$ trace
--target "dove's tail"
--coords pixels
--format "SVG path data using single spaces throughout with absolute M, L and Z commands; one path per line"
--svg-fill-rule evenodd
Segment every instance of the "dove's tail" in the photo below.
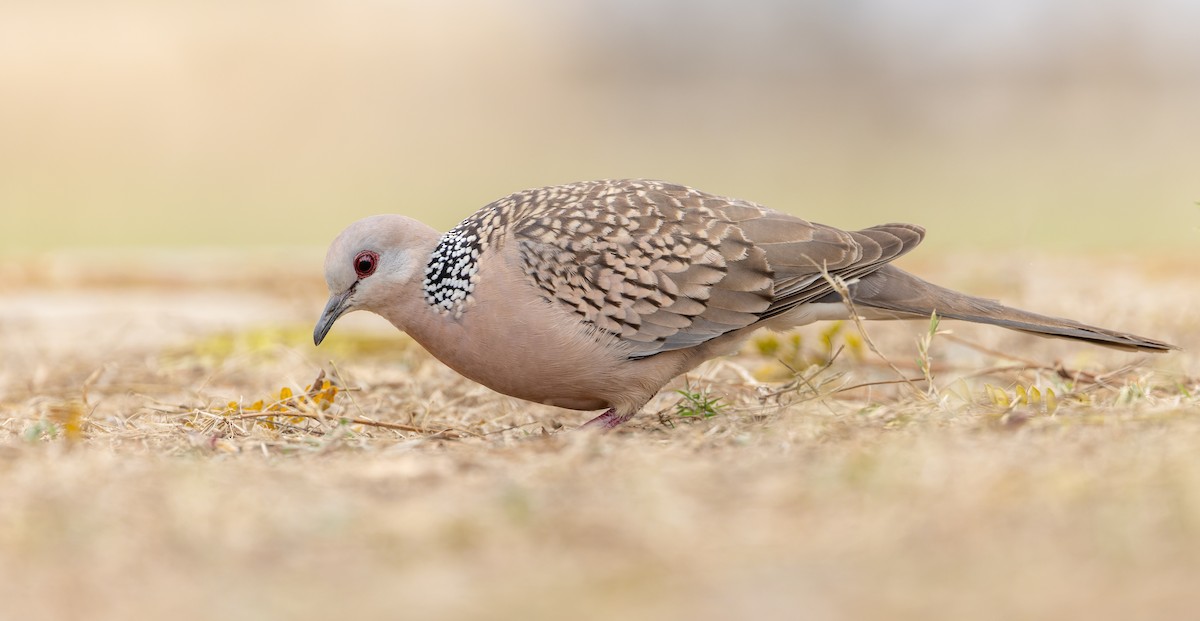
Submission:
M 1136 335 L 1088 325 L 1073 320 L 1042 315 L 1002 305 L 996 301 L 967 295 L 935 285 L 889 265 L 862 277 L 849 286 L 850 296 L 855 305 L 894 313 L 897 318 L 911 318 L 928 317 L 935 311 L 939 317 L 994 325 L 1044 336 L 1058 337 L 1081 340 L 1104 346 L 1137 351 L 1163 352 L 1180 348 L 1169 343 Z

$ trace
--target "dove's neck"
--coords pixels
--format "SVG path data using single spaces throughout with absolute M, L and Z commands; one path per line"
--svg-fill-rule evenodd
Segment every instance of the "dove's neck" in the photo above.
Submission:
M 385 318 L 397 328 L 411 336 L 428 349 L 434 343 L 453 343 L 462 336 L 453 333 L 459 328 L 452 312 L 430 302 L 426 288 L 427 270 L 434 252 L 441 240 L 442 235 L 430 229 L 429 233 L 413 244 L 410 249 L 413 264 L 402 279 L 389 283 L 390 292 L 385 296 L 386 302 L 371 310 Z

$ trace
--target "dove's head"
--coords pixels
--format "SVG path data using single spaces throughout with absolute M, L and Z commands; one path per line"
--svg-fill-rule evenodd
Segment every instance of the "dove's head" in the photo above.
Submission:
M 378 215 L 354 222 L 333 241 L 326 255 L 324 273 L 329 292 L 329 299 L 314 330 L 314 343 L 319 345 L 338 318 L 348 312 L 365 309 L 385 316 L 384 310 L 409 296 L 422 296 L 420 288 L 427 256 L 439 236 L 433 229 L 413 219 L 397 215 Z

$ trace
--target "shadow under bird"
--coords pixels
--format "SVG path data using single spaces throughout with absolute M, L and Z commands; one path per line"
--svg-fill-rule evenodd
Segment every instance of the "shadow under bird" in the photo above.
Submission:
M 849 232 L 784 214 L 748 201 L 718 196 L 684 186 L 650 180 L 602 180 L 524 190 L 487 205 L 444 234 L 403 215 L 380 215 L 354 222 L 333 241 L 323 265 L 330 298 L 316 326 L 313 339 L 318 346 L 338 318 L 349 311 L 366 310 L 381 315 L 458 373 L 498 392 L 525 400 L 576 410 L 606 410 L 587 424 L 613 428 L 636 414 L 669 380 L 714 357 L 734 352 L 758 328 L 782 330 L 816 321 L 850 318 L 850 307 L 838 291 L 847 292 L 858 315 L 866 319 L 915 319 L 932 315 L 1130 350 L 1159 352 L 1178 348 L 1161 341 L 1016 309 L 937 286 L 889 264 L 921 243 L 925 229 L 912 224 L 887 224 Z

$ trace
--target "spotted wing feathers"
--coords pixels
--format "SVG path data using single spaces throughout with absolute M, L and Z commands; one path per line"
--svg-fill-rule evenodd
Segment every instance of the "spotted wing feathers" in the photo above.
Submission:
M 511 231 L 520 265 L 544 298 L 577 314 L 585 326 L 615 336 L 633 358 L 697 345 L 728 332 L 744 328 L 831 291 L 821 269 L 847 277 L 874 270 L 920 242 L 921 229 L 907 225 L 892 225 L 851 233 L 798 219 L 748 202 L 703 193 L 687 187 L 649 181 L 608 181 L 540 189 L 544 197 L 551 193 L 556 200 L 534 204 L 516 195 L 507 199 L 514 216 Z

